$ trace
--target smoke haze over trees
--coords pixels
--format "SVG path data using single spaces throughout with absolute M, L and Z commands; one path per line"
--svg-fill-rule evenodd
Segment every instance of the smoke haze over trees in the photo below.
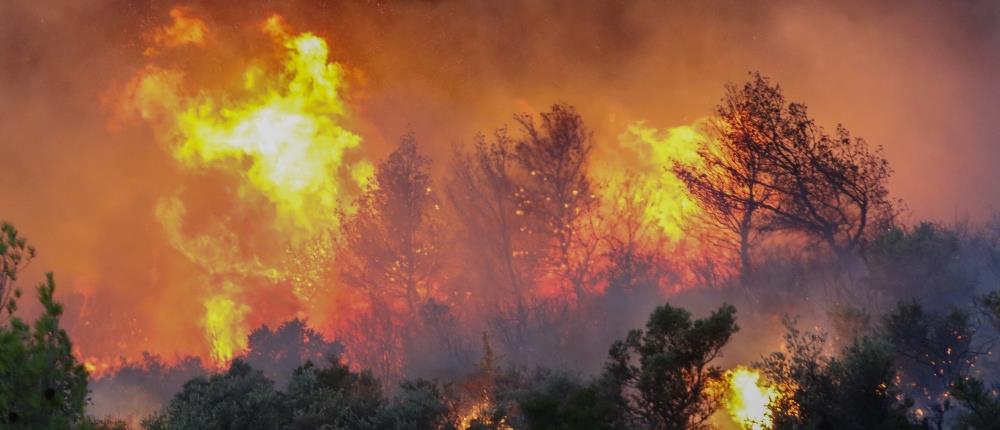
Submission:
M 910 9 L 855 3 L 823 7 L 735 6 L 719 16 L 721 30 L 696 28 L 709 5 L 511 3 L 505 6 L 448 3 L 318 6 L 306 0 L 272 7 L 252 2 L 243 10 L 221 2 L 171 7 L 134 3 L 114 14 L 108 1 L 73 9 L 101 24 L 120 23 L 129 43 L 105 31 L 81 31 L 80 40 L 99 48 L 72 76 L 56 70 L 79 56 L 67 54 L 65 31 L 45 33 L 47 19 L 78 30 L 81 22 L 16 0 L 13 16 L 30 17 L 0 30 L 11 35 L 0 83 L 16 102 L 0 101 L 0 128 L 15 131 L 1 140 L 0 211 L 23 230 L 4 223 L 0 246 L 0 425 L 14 428 L 675 429 L 942 429 L 991 428 L 1000 416 L 1000 361 L 1000 230 L 991 183 L 994 129 L 976 122 L 994 108 L 980 74 L 994 69 L 992 56 L 968 58 L 994 34 L 977 1 L 961 7 L 917 3 Z M 968 23 L 962 31 L 938 24 L 920 47 L 889 33 L 925 20 L 933 24 Z M 954 151 L 934 157 L 908 143 L 957 141 Z M 748 60 L 798 48 L 800 62 Z M 17 287 L 41 279 L 36 302 Z M 569 30 L 575 21 L 593 24 L 591 35 Z M 918 77 L 901 71 L 916 64 L 933 66 Z M 99 93 L 79 82 L 103 74 Z M 100 117 L 81 108 L 85 100 L 105 107 Z M 890 46 L 884 58 L 852 54 Z M 522 35 L 493 29 L 529 25 Z M 438 35 L 425 37 L 428 23 L 439 23 Z M 870 19 L 877 11 L 889 14 L 877 27 Z M 841 56 L 855 67 L 830 66 Z M 747 38 L 746 53 L 730 46 Z

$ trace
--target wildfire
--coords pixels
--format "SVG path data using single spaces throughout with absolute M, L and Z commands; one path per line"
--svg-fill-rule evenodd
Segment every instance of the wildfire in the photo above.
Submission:
M 102 361 L 96 358 L 88 358 L 83 360 L 83 365 L 89 376 L 93 378 L 98 378 L 117 370 L 117 366 L 115 364 Z
M 673 173 L 671 169 L 674 163 L 696 165 L 700 163 L 699 147 L 707 140 L 697 124 L 685 125 L 661 130 L 650 127 L 641 121 L 630 124 L 618 139 L 619 148 L 628 161 L 625 166 L 604 166 L 596 175 L 604 178 L 609 184 L 609 197 L 620 200 L 612 203 L 616 206 L 633 205 L 641 208 L 644 222 L 659 229 L 663 234 L 675 242 L 685 237 L 685 229 L 692 217 L 700 213 L 700 208 L 690 195 L 685 186 Z M 622 172 L 629 172 L 634 175 L 632 187 L 627 194 L 614 193 L 628 178 L 622 176 Z
M 498 422 L 494 422 L 493 418 L 487 415 L 492 406 L 490 400 L 483 400 L 469 406 L 459 417 L 456 423 L 457 430 L 468 430 L 477 422 L 481 422 L 489 425 L 488 428 L 494 428 L 500 430 L 513 430 L 513 427 L 508 424 L 503 418 Z
M 172 24 L 155 30 L 152 35 L 153 45 L 146 50 L 145 54 L 151 56 L 159 54 L 156 47 L 175 47 L 183 45 L 203 45 L 207 30 L 207 26 L 202 20 L 189 17 L 188 12 L 185 8 L 175 7 L 169 13 L 173 20 Z
M 204 329 L 212 343 L 211 355 L 214 360 L 219 363 L 229 362 L 235 352 L 244 349 L 247 345 L 246 333 L 239 329 L 245 326 L 244 321 L 246 313 L 250 310 L 249 306 L 237 303 L 232 299 L 224 295 L 211 296 L 204 301 L 206 315 L 203 320 Z
M 742 429 L 751 430 L 765 430 L 771 428 L 773 422 L 769 407 L 778 397 L 778 391 L 773 387 L 762 384 L 761 377 L 758 371 L 741 366 L 727 372 L 726 377 L 728 388 L 724 400 L 725 406 L 730 416 Z
M 220 365 L 244 348 L 248 329 L 245 316 L 253 310 L 242 294 L 255 283 L 288 285 L 301 306 L 310 303 L 311 288 L 318 284 L 323 265 L 333 249 L 331 233 L 339 224 L 341 214 L 350 212 L 350 191 L 364 188 L 373 172 L 372 165 L 357 155 L 362 138 L 344 126 L 350 112 L 342 97 L 346 84 L 344 67 L 330 60 L 327 41 L 311 33 L 292 34 L 279 15 L 271 16 L 259 28 L 274 44 L 277 57 L 241 59 L 246 66 L 237 81 L 211 85 L 189 75 L 186 65 L 157 64 L 161 50 L 180 48 L 204 50 L 203 55 L 212 56 L 212 33 L 206 23 L 190 16 L 184 8 L 171 10 L 172 24 L 155 30 L 149 39 L 153 46 L 145 52 L 151 62 L 128 84 L 122 104 L 127 116 L 138 116 L 150 124 L 178 164 L 188 171 L 216 171 L 238 180 L 237 211 L 271 212 L 272 223 L 263 233 L 273 252 L 267 253 L 246 245 L 258 239 L 231 225 L 230 218 L 222 214 L 195 235 L 185 225 L 187 210 L 181 193 L 161 199 L 155 212 L 174 248 L 205 272 L 205 283 L 215 285 L 201 298 L 205 312 L 200 322 L 210 346 L 210 354 Z

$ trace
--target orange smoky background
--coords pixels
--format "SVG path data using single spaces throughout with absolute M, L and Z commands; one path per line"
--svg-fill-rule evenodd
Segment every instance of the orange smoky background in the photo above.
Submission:
M 240 99 L 254 67 L 281 73 L 292 39 L 308 32 L 327 44 L 323 64 L 334 65 L 343 86 L 336 101 L 314 101 L 321 115 L 333 115 L 345 134 L 331 138 L 344 145 L 343 157 L 320 164 L 337 176 L 337 200 L 350 201 L 365 184 L 365 166 L 382 161 L 401 136 L 411 131 L 441 177 L 454 146 L 471 144 L 475 135 L 510 124 L 512 113 L 539 113 L 556 101 L 574 105 L 595 133 L 594 169 L 641 163 L 647 157 L 631 150 L 626 136 L 668 139 L 673 128 L 699 123 L 721 97 L 725 82 L 744 80 L 747 70 L 760 70 L 780 83 L 792 99 L 805 101 L 823 124 L 845 123 L 856 134 L 883 148 L 895 171 L 890 188 L 915 217 L 946 220 L 986 217 L 1000 198 L 999 147 L 992 124 L 1000 109 L 995 78 L 1000 70 L 998 6 L 991 2 L 915 2 L 902 7 L 864 2 L 616 2 L 375 2 L 269 1 L 185 3 L 111 0 L 48 3 L 14 0 L 0 6 L 0 215 L 20 228 L 40 252 L 24 282 L 36 279 L 42 270 L 55 270 L 68 311 L 68 327 L 82 355 L 107 360 L 149 351 L 169 357 L 191 354 L 224 359 L 205 339 L 205 308 L 213 305 L 248 328 L 303 316 L 321 328 L 333 327 L 352 310 L 350 300 L 335 289 L 304 293 L 293 286 L 309 283 L 278 272 L 315 275 L 315 285 L 324 279 L 304 256 L 325 257 L 324 239 L 294 219 L 296 212 L 260 211 L 245 202 L 247 182 L 225 172 L 254 166 L 227 166 L 226 156 L 184 160 L 176 151 L 191 135 L 177 136 L 175 127 L 162 128 L 164 114 Z M 330 214 L 321 227 L 336 227 L 338 202 L 285 200 L 268 194 L 266 185 L 250 193 L 275 205 L 298 204 Z M 226 237 L 252 238 L 250 245 L 230 248 L 217 258 L 254 266 L 207 270 L 197 259 L 226 245 Z M 140 97 L 143 76 L 156 76 L 162 84 L 152 105 Z M 258 288 L 231 289 L 224 285 L 235 273 Z M 293 270 L 281 256 L 288 249 L 309 267 Z M 293 75 L 263 85 L 290 86 Z M 269 250 L 261 257 L 247 255 L 248 248 Z

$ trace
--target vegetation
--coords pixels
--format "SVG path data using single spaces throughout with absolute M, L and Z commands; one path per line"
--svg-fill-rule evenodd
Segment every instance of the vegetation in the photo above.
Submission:
M 593 136 L 574 107 L 559 104 L 536 116 L 516 115 L 516 129 L 478 137 L 471 148 L 456 150 L 438 192 L 430 163 L 411 134 L 380 164 L 356 203 L 356 212 L 341 214 L 338 278 L 367 305 L 349 324 L 350 352 L 297 319 L 250 332 L 247 349 L 221 371 L 208 370 L 195 357 L 168 364 L 152 354 L 92 383 L 89 389 L 112 389 L 118 384 L 159 387 L 150 397 L 163 406 L 140 422 L 145 429 L 550 429 L 710 429 L 727 414 L 728 376 L 724 366 L 737 332 L 736 307 L 726 304 L 698 319 L 677 304 L 708 288 L 676 293 L 666 305 L 662 292 L 680 285 L 719 287 L 710 294 L 753 290 L 746 316 L 761 319 L 816 309 L 835 327 L 833 333 L 800 330 L 794 319 L 786 316 L 784 346 L 753 364 L 767 393 L 762 422 L 741 422 L 745 428 L 808 429 L 994 429 L 1000 413 L 992 354 L 1000 327 L 1000 229 L 975 230 L 927 223 L 899 226 L 886 186 L 891 170 L 879 151 L 839 126 L 831 133 L 816 124 L 802 104 L 786 101 L 779 86 L 756 73 L 743 86 L 731 86 L 716 111 L 715 126 L 700 148 L 701 167 L 678 163 L 667 167 L 704 211 L 701 220 L 726 246 L 680 262 L 648 219 L 632 176 L 610 198 L 617 203 L 604 208 L 600 200 L 604 185 L 588 175 Z M 11 225 L 3 224 L 0 249 L 0 427 L 18 429 L 119 429 L 129 427 L 125 420 L 87 417 L 88 377 L 59 321 L 62 314 L 51 273 L 37 289 L 42 312 L 32 325 L 19 318 L 16 279 L 35 252 Z M 492 309 L 479 316 L 463 305 Z M 738 262 L 734 271 L 719 265 L 729 259 Z M 467 285 L 489 286 L 473 294 Z M 601 362 L 576 364 L 597 355 Z
M 725 305 L 707 318 L 692 322 L 687 311 L 666 305 L 653 311 L 645 330 L 632 330 L 625 340 L 617 342 L 611 347 L 610 360 L 606 370 L 606 378 L 618 386 L 631 421 L 637 422 L 640 428 L 671 429 L 708 429 L 707 421 L 720 405 L 721 393 L 713 387 L 721 384 L 722 370 L 710 364 L 719 356 L 723 347 L 739 328 L 735 323 L 735 308 Z
M 87 388 L 87 373 L 72 352 L 72 345 L 68 335 L 59 325 L 63 309 L 54 299 L 55 285 L 53 274 L 48 273 L 45 281 L 37 287 L 38 299 L 42 308 L 42 314 L 30 325 L 15 315 L 4 325 L 0 325 L 0 423 L 4 428 L 19 429 L 62 429 L 83 421 Z M 10 224 L 3 223 L 4 241 L 0 248 L 3 258 L 4 269 L 0 276 L 0 286 L 12 290 L 18 271 L 35 252 Z M 18 294 L 11 294 L 4 308 L 13 312 Z

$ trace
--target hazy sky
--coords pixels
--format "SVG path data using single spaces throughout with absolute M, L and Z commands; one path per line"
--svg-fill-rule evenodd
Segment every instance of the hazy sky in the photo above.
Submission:
M 442 162 L 453 144 L 469 142 L 475 133 L 510 124 L 512 113 L 538 111 L 555 102 L 575 104 L 598 135 L 597 161 L 615 156 L 613 140 L 629 122 L 644 120 L 653 127 L 682 126 L 710 113 L 726 82 L 743 80 L 749 70 L 758 70 L 781 83 L 789 99 L 805 102 L 820 122 L 830 127 L 839 122 L 884 150 L 895 171 L 890 190 L 907 204 L 911 220 L 984 219 L 1000 206 L 1000 127 L 994 124 L 1000 112 L 1000 30 L 997 1 L 821 2 L 705 1 L 678 2 L 498 1 L 369 3 L 305 1 L 283 2 L 262 1 L 183 3 L 221 33 L 260 22 L 273 12 L 281 13 L 295 30 L 316 32 L 330 41 L 335 59 L 358 71 L 365 81 L 351 95 L 365 152 L 374 160 L 384 155 L 399 136 L 412 129 L 425 149 Z M 33 269 L 55 270 L 70 291 L 124 321 L 197 309 L 167 287 L 185 279 L 185 266 L 173 254 L 152 214 L 157 201 L 185 184 L 185 178 L 147 128 L 137 125 L 109 132 L 110 113 L 102 102 L 144 64 L 142 35 L 169 22 L 170 1 L 5 0 L 0 5 L 0 217 L 16 223 L 42 252 Z M 168 351 L 202 347 L 185 336 L 190 324 L 149 329 L 135 340 Z M 111 343 L 131 327 L 73 328 Z

